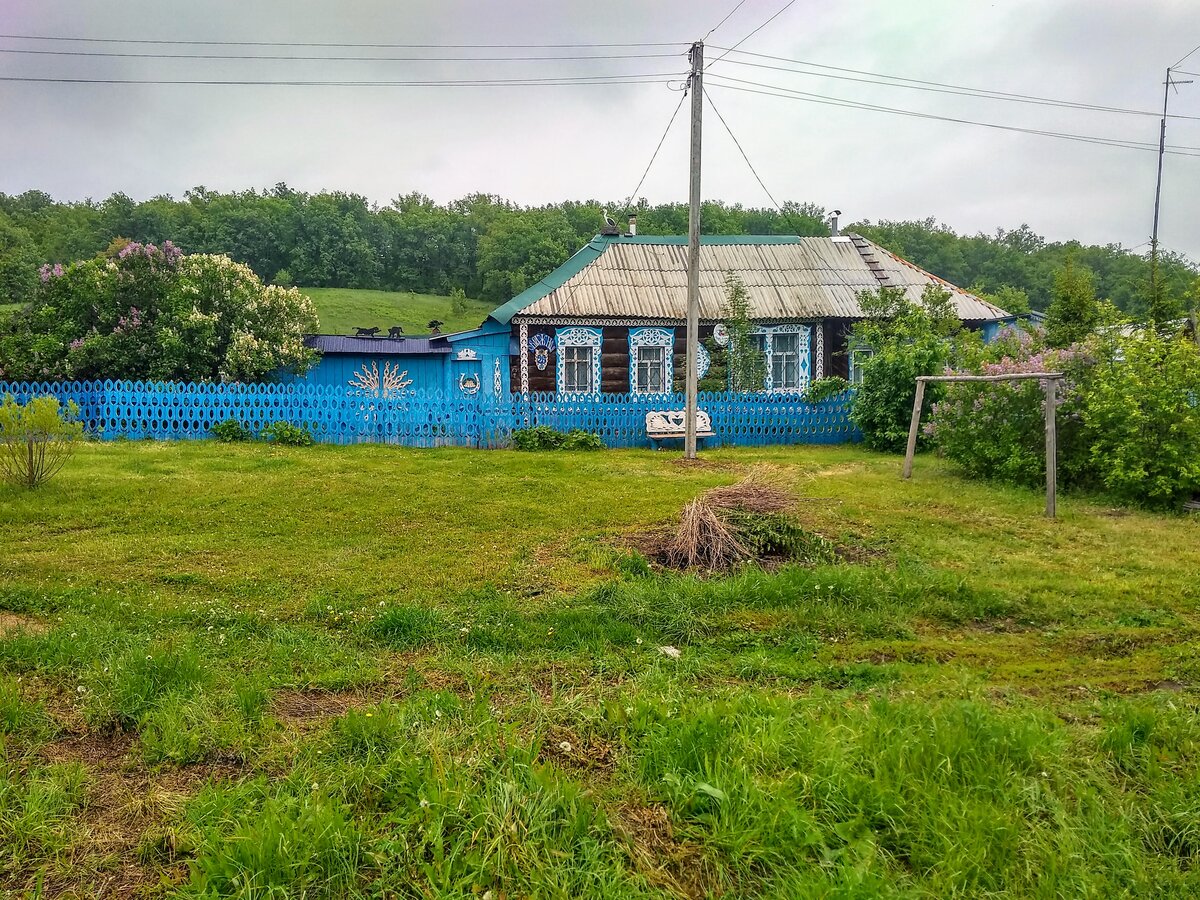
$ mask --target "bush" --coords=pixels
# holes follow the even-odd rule
[[[1088,464],[1099,484],[1121,499],[1156,506],[1175,506],[1200,491],[1200,349],[1187,339],[1158,336],[1151,328],[1120,340],[1115,358],[1095,367],[1093,376],[1083,387],[1081,402],[1082,432],[1088,451]]]
[[[832,376],[815,380],[811,382],[804,396],[805,401],[812,404],[817,404],[831,400],[850,388],[850,383],[845,379],[838,376]]]
[[[535,426],[516,430],[512,434],[513,445],[516,449],[526,451],[549,450],[578,450],[587,451],[604,449],[604,445],[598,434],[579,429],[562,432],[547,426]]]
[[[253,441],[256,437],[251,429],[235,419],[229,418],[213,426],[210,430],[211,437],[221,443],[232,443]]]
[[[1162,337],[1148,327],[1129,336],[1112,330],[1066,350],[1040,350],[1042,336],[1037,332],[1015,344],[1002,342],[990,355],[1003,354],[997,362],[984,361],[972,368],[976,373],[989,374],[1061,370],[1067,376],[1059,385],[1057,416],[1059,483],[1062,488],[1081,486],[1104,490],[1125,501],[1156,506],[1176,505],[1200,490],[1200,349],[1182,338]],[[1044,480],[1044,394],[1039,381],[952,385],[934,410],[924,432],[935,440],[939,451],[974,477],[992,477],[1037,488]]]
[[[44,266],[30,307],[0,322],[0,367],[8,379],[132,379],[161,381],[258,380],[281,368],[303,373],[315,360],[317,353],[304,345],[304,335],[316,331],[318,323],[311,301],[293,288],[265,286],[251,269],[224,256],[203,254],[185,255],[169,241],[159,246],[116,240],[104,256],[67,265]]]
[[[920,304],[911,303],[902,290],[884,287],[876,295],[864,291],[858,299],[870,318],[854,327],[854,343],[872,348],[875,352],[863,365],[863,380],[856,392],[851,417],[863,433],[865,446],[874,449],[900,453],[906,446],[918,376],[940,374],[971,342],[955,314],[948,293],[933,285],[926,288]],[[944,391],[937,383],[927,385],[922,409],[927,412]]]
[[[283,420],[272,423],[262,430],[261,437],[267,442],[280,445],[301,447],[312,446],[315,442],[313,435],[306,427],[294,425]]]
[[[83,426],[76,421],[78,407],[72,402],[63,408],[57,398],[50,396],[34,397],[21,406],[12,395],[7,395],[0,407],[0,476],[12,484],[34,489],[60,471],[73,454],[75,443],[83,436]]]

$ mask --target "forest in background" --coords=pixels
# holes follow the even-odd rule
[[[87,258],[103,251],[117,236],[158,245],[169,239],[189,253],[223,253],[248,265],[266,281],[287,285],[376,289],[446,294],[457,287],[469,296],[500,303],[523,290],[562,263],[600,230],[604,208],[624,227],[627,214],[620,205],[588,200],[524,207],[491,195],[475,194],[442,205],[414,192],[380,208],[356,194],[337,192],[304,193],[281,183],[269,190],[220,193],[199,186],[178,199],[163,195],[139,202],[119,192],[102,201],[58,202],[40,190],[0,196],[0,304],[25,302],[33,294],[39,266]],[[1144,313],[1149,284],[1150,259],[1120,247],[1048,241],[1024,226],[989,234],[962,235],[930,218],[919,221],[860,222],[845,226],[947,280],[1000,299],[1008,307],[1020,306],[1022,291],[1033,309],[1045,309],[1051,301],[1055,275],[1069,259],[1093,272],[1097,294],[1134,316]],[[780,211],[714,202],[703,205],[704,233],[829,235],[825,209],[812,204],[788,203]],[[641,234],[686,234],[687,204],[649,204],[643,200],[634,207]],[[1160,261],[1166,292],[1182,298],[1198,276],[1197,265],[1179,254],[1168,253]]]

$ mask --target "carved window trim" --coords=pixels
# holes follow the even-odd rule
[[[630,328],[628,336],[629,346],[629,362],[630,392],[639,394],[662,393],[670,393],[673,385],[674,330],[656,327]],[[643,348],[663,348],[662,373],[662,391],[656,392],[638,390],[637,372],[639,360],[639,351]]]
[[[601,391],[601,359],[602,333],[600,329],[581,326],[558,328],[555,333],[556,351],[556,386],[559,393],[586,394],[595,394]],[[592,349],[591,362],[592,386],[591,390],[580,390],[568,391],[566,387],[565,366],[565,355],[564,350],[569,347],[583,347]]]
[[[813,366],[812,361],[812,337],[813,325],[805,324],[783,324],[771,326],[759,326],[751,334],[764,336],[763,346],[765,358],[765,367],[764,390],[768,393],[802,394],[806,390],[812,379]],[[799,334],[797,368],[798,386],[789,388],[777,388],[774,384],[773,346],[775,334]]]

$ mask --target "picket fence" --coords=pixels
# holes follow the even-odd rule
[[[508,446],[514,429],[542,425],[565,431],[576,427],[599,434],[607,447],[647,447],[646,412],[684,408],[683,394],[642,395],[634,394],[571,395],[535,393],[467,396],[460,392],[408,391],[396,396],[355,391],[331,385],[172,383],[116,381],[0,383],[0,397],[11,393],[19,403],[46,394],[76,405],[87,433],[102,439],[197,439],[209,437],[213,425],[233,418],[256,432],[279,420],[307,428],[319,443],[385,443],[416,447],[457,446],[490,448]],[[701,393],[698,406],[709,414],[716,437],[707,439],[707,445],[835,444],[859,439],[860,434],[849,419],[850,391],[813,405],[794,395],[750,393]]]

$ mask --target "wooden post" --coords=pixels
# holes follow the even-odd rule
[[[1046,378],[1045,383],[1045,442],[1046,472],[1046,517],[1056,518],[1056,484],[1057,478],[1056,449],[1056,396],[1057,378]]]
[[[913,410],[908,438],[906,453],[902,476],[905,480],[910,479],[911,475],[917,440],[925,386],[925,379],[918,377],[916,385],[916,391]]]

